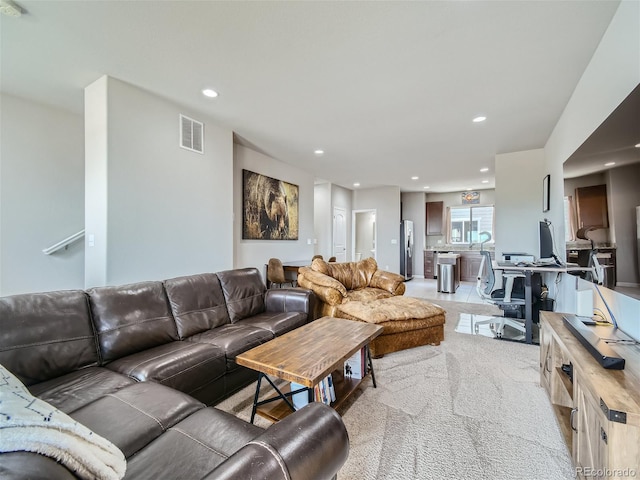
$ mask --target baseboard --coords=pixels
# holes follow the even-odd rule
[[[616,286],[625,287],[637,288],[640,287],[640,283],[624,282],[616,282]]]

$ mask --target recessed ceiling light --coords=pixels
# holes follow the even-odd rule
[[[616,162],[608,162],[603,165],[605,166],[612,166],[616,164]]]
[[[214,98],[218,96],[218,92],[215,91],[215,90],[207,88],[202,90],[202,94],[210,98]]]
[[[417,176],[412,176],[411,179],[413,180],[417,180],[420,178]]]
[[[355,187],[359,187],[360,185],[360,183],[356,182],[357,183],[353,183],[354,188]]]
[[[480,172],[484,173],[489,171],[489,168],[488,167],[484,167],[480,169]]]
[[[319,156],[324,154],[324,150],[320,149],[316,149],[315,151],[314,149],[314,154]]]
[[[422,188],[427,189],[431,188],[429,187],[431,186],[425,186]]]
[[[635,145],[635,148],[640,148],[640,143],[639,143]]]
[[[473,190],[472,189],[472,187],[468,187],[464,190],[469,191]]]
[[[482,183],[485,184],[489,183],[489,180],[482,180]]]
[[[485,121],[487,117],[485,116],[478,116],[472,119],[474,120],[471,120],[475,123],[477,123]]]
[[[15,17],[20,17],[23,11],[21,7],[10,0],[0,0],[0,13],[8,16]]]

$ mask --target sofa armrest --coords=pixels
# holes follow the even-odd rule
[[[328,480],[334,477],[347,459],[349,450],[349,439],[344,423],[338,414],[331,408],[315,401],[270,427],[262,434],[236,452],[206,476],[203,480],[260,479],[279,480]]]
[[[330,305],[340,305],[347,294],[347,290],[343,284],[331,276],[304,267],[299,270],[298,279],[298,286],[312,290],[319,299],[323,302]]]
[[[265,310],[268,312],[303,312],[309,315],[313,312],[315,296],[313,292],[307,289],[299,288],[279,288],[275,289],[268,289],[265,294]]]
[[[403,295],[405,291],[404,277],[398,274],[382,270],[377,270],[372,277],[369,285],[370,287],[377,288],[388,291],[394,295]]]

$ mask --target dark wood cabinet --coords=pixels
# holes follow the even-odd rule
[[[576,188],[575,192],[578,224],[578,228],[592,227],[601,228],[608,228],[608,214],[606,184]]]
[[[482,255],[477,251],[472,251],[468,252],[458,252],[461,253],[460,276],[461,281],[475,282],[477,279],[482,258]],[[491,255],[492,259],[494,256],[492,253]]]
[[[436,271],[435,260],[436,255],[434,251],[430,251],[424,250],[424,279],[434,279]]]
[[[439,235],[444,235],[444,220],[443,216],[444,212],[444,202],[441,201],[437,202],[426,202],[426,236]]]
[[[479,251],[455,251],[461,255],[456,264],[460,281],[476,282],[482,257]],[[431,279],[437,278],[437,264],[438,252],[430,250],[424,250],[424,279]],[[495,255],[491,253],[492,259]]]

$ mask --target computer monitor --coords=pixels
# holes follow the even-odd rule
[[[544,261],[545,260],[554,260],[556,257],[554,253],[552,234],[549,224],[545,221],[541,221],[539,224],[539,259]]]

